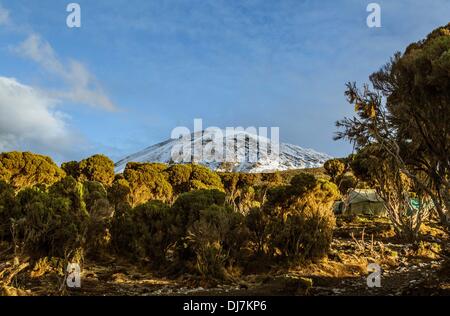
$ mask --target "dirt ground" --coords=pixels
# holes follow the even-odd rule
[[[40,265],[31,267],[25,262],[7,255],[8,249],[0,250],[0,284],[4,295],[196,295],[259,295],[263,296],[280,295],[303,295],[326,296],[354,295],[359,296],[388,295],[450,295],[450,268],[447,251],[450,247],[448,235],[437,226],[430,224],[422,227],[420,244],[403,244],[395,240],[392,228],[385,219],[355,217],[353,218],[338,218],[334,238],[328,258],[319,262],[288,269],[272,269],[263,273],[248,274],[229,284],[211,284],[193,276],[187,275],[174,279],[159,276],[145,268],[114,258],[94,262],[88,261],[84,262],[81,275],[81,289],[70,289],[65,286],[64,275],[49,268],[50,264],[44,262]],[[367,268],[370,263],[377,263],[381,268],[380,287],[368,287],[367,282],[368,273]]]

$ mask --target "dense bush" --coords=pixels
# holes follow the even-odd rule
[[[112,226],[113,244],[118,252],[124,254],[128,254],[138,259],[148,259],[154,267],[161,267],[166,261],[167,252],[170,246],[174,243],[175,229],[173,225],[172,214],[170,206],[159,201],[151,201],[140,205],[133,209],[125,206],[115,213]]]
[[[64,171],[57,166],[49,157],[26,152],[9,152],[7,153],[0,153],[0,179],[5,181],[13,186],[15,190],[33,186],[37,184],[50,185],[58,181],[65,176]]]
[[[147,264],[161,271],[176,273],[186,272],[212,279],[228,279],[246,267],[251,261],[252,255],[265,256],[290,262],[296,262],[300,259],[316,259],[326,254],[330,242],[333,220],[330,203],[336,198],[336,187],[325,180],[317,180],[312,174],[299,174],[293,177],[288,185],[284,185],[280,174],[216,173],[200,165],[168,165],[156,163],[129,163],[122,174],[114,175],[112,162],[104,156],[96,155],[81,161],[64,163],[61,170],[44,157],[15,154],[3,156],[0,172],[7,182],[0,180],[0,240],[10,242],[33,258],[54,257],[68,260],[79,254],[92,257],[102,255],[112,250],[118,255]],[[26,168],[23,175],[19,169],[23,159],[35,163],[41,159],[41,165]],[[51,165],[55,173],[38,174]]]
[[[246,214],[251,208],[260,206],[264,199],[264,195],[266,190],[269,186],[267,181],[272,179],[275,181],[274,185],[279,184],[279,174],[277,173],[271,174],[274,176],[269,176],[269,174],[262,174],[228,173],[221,173],[220,176],[224,185],[225,192],[227,193],[227,201],[237,210],[243,214]]]
[[[83,197],[89,217],[89,223],[87,233],[87,251],[90,253],[99,253],[106,250],[109,244],[110,236],[109,228],[114,209],[109,202],[106,189],[100,182],[92,181],[87,181],[83,183]]]
[[[69,176],[47,188],[40,186],[23,189],[15,197],[12,187],[0,181],[0,217],[2,224],[0,232],[2,239],[14,242],[19,249],[36,258],[49,256],[68,259],[85,251],[94,253],[106,248],[105,240],[108,230],[108,221],[112,210],[106,197],[106,191],[101,183],[88,181],[83,184],[76,181],[73,177]]]
[[[341,193],[341,194],[345,195],[351,189],[356,188],[358,184],[358,180],[354,175],[350,174],[345,174],[337,178],[337,184]]]
[[[14,188],[10,185],[4,181],[0,180],[0,240],[6,240],[11,241],[11,220],[20,217],[20,209],[16,200],[15,195]]]
[[[164,172],[168,180],[172,186],[176,195],[193,190],[208,189],[214,189],[223,190],[223,185],[219,176],[214,172],[204,166],[192,164],[180,164],[176,165],[173,165],[167,168]]]
[[[123,176],[126,181],[130,191],[128,199],[133,207],[151,200],[160,200],[164,202],[171,202],[173,193],[172,187],[162,172],[161,165],[157,164],[141,163],[128,163],[124,171]]]
[[[130,196],[131,190],[128,181],[124,179],[122,175],[116,177],[111,187],[108,188],[108,199],[116,211],[121,204],[127,204],[131,205]]]
[[[332,181],[336,183],[336,179],[344,173],[346,167],[344,162],[340,159],[332,159],[327,161],[326,161],[324,165],[324,168],[327,174],[331,177]]]
[[[299,174],[292,179],[290,185],[277,187],[270,190],[268,196],[268,202],[260,209],[252,209],[247,218],[247,226],[251,232],[252,240],[259,254],[265,250],[271,256],[284,258],[289,262],[295,263],[299,260],[312,260],[319,259],[326,255],[332,240],[332,232],[334,228],[335,221],[331,205],[339,195],[338,188],[332,183],[325,180],[319,180],[309,174]]]
[[[204,276],[222,279],[228,277],[227,268],[233,265],[233,264],[240,255],[241,249],[247,238],[247,231],[242,224],[244,219],[242,215],[234,211],[230,206],[225,203],[225,194],[217,190],[201,190],[183,194],[178,198],[173,207],[175,223],[179,230],[178,244],[176,250],[176,264],[185,268],[187,271],[199,273]]]
[[[79,181],[96,181],[108,186],[112,184],[115,176],[114,169],[114,162],[107,157],[103,155],[95,155],[90,157],[79,162],[74,161],[63,163],[61,167],[66,173]]]
[[[69,258],[80,248],[85,244],[85,233],[87,229],[88,221],[88,215],[85,210],[80,205],[69,198],[53,193],[48,193],[35,188],[29,188],[20,192],[17,197],[23,216],[14,223],[14,238],[26,252],[38,258],[48,256],[54,257]]]

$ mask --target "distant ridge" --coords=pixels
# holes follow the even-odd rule
[[[318,152],[312,149],[305,149],[296,145],[281,143],[279,145],[279,159],[275,159],[265,151],[260,151],[259,148],[271,148],[273,144],[269,138],[248,133],[244,131],[237,131],[233,133],[218,135],[210,131],[204,131],[191,134],[190,143],[191,146],[203,146],[203,148],[217,142],[217,138],[223,140],[223,144],[227,144],[223,148],[226,153],[234,152],[233,160],[227,159],[227,162],[219,161],[214,161],[209,157],[205,157],[195,162],[208,167],[213,170],[218,171],[227,171],[252,173],[281,171],[293,169],[314,168],[323,166],[324,162],[332,157],[326,154]],[[174,163],[172,152],[174,148],[180,148],[183,143],[182,139],[170,139],[154,145],[134,154],[128,156],[116,162],[115,167],[116,173],[122,173],[128,162],[147,162]],[[248,140],[239,146],[235,145],[238,138]],[[256,162],[250,162],[248,156],[253,157],[258,157]],[[258,146],[251,146],[248,144],[258,144]]]

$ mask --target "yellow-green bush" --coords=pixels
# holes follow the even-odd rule
[[[65,172],[56,165],[49,157],[31,153],[29,152],[9,152],[5,153],[0,153],[0,179],[5,181],[13,186],[15,190],[30,187],[37,184],[50,185],[58,181],[65,176]]]
[[[123,176],[130,190],[129,197],[129,201],[133,207],[151,200],[160,200],[164,202],[171,202],[173,193],[172,187],[161,171],[161,166],[157,164],[139,163],[128,163],[124,171]]]
[[[176,266],[192,273],[197,273],[205,277],[222,279],[227,277],[227,268],[233,265],[238,259],[241,253],[241,249],[248,238],[248,234],[243,223],[244,217],[225,203],[225,194],[217,190],[200,190],[183,194],[178,198],[173,207],[175,224],[179,231],[178,241],[176,249]]]
[[[112,242],[116,250],[122,254],[127,254],[139,260],[149,260],[152,266],[157,267],[163,267],[166,262],[166,257],[168,249],[175,241],[174,236],[176,236],[174,229],[170,206],[159,201],[149,201],[132,209],[126,206],[122,206],[114,215],[112,226]]]
[[[67,162],[62,164],[61,168],[69,175],[81,182],[86,181],[96,181],[108,186],[112,184],[115,176],[114,169],[114,164],[112,160],[107,157],[103,155],[94,155],[79,162],[73,161]]]
[[[4,181],[0,180],[0,240],[11,241],[11,221],[15,219],[20,218],[21,213],[20,208],[15,197],[14,188],[10,185]]]
[[[15,241],[29,254],[37,258],[49,256],[68,258],[72,255],[85,244],[85,234],[87,227],[89,217],[85,210],[75,203],[69,197],[45,192],[35,188],[29,188],[20,192],[17,198],[20,205],[23,216],[15,221],[13,228]]]
[[[83,183],[83,199],[86,206],[86,209],[89,215],[89,223],[87,231],[87,237],[86,251],[91,254],[98,254],[106,250],[109,245],[110,234],[109,230],[110,224],[114,209],[108,199],[106,190],[102,183],[94,181],[87,181]]]
[[[193,164],[176,164],[178,165],[173,165],[167,168],[164,172],[168,180],[172,186],[176,195],[193,190],[214,189],[223,190],[223,185],[219,176],[214,172],[204,166]]]
[[[246,222],[251,234],[252,242],[256,245],[257,253],[265,253],[271,256],[284,259],[288,262],[295,263],[299,260],[313,260],[318,259],[326,255],[332,240],[332,234],[335,224],[335,220],[331,205],[339,195],[338,187],[329,181],[318,179],[309,174],[299,174],[292,179],[290,185],[273,188],[269,191],[267,203],[260,209],[253,209],[247,216]]]

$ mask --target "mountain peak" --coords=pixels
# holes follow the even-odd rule
[[[157,162],[170,164],[175,163],[196,163],[206,166],[215,171],[226,171],[256,173],[319,167],[323,165],[325,161],[333,157],[326,154],[320,153],[312,149],[305,149],[296,145],[281,143],[260,135],[237,129],[223,130],[219,129],[206,130],[189,134],[176,139],[170,139],[154,145],[122,159],[115,164],[115,169],[117,173],[123,172],[128,162]]]

